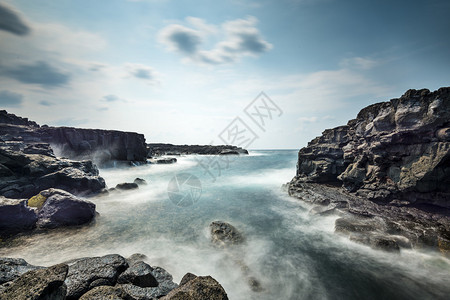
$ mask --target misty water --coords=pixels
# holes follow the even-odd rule
[[[333,232],[336,216],[323,217],[310,215],[310,205],[288,196],[280,187],[294,176],[297,156],[297,151],[253,151],[247,156],[220,158],[215,157],[187,156],[177,157],[178,163],[170,165],[147,165],[134,167],[104,169],[100,171],[110,188],[121,182],[131,182],[137,177],[145,179],[149,184],[135,190],[90,199],[97,205],[98,216],[95,224],[81,228],[58,230],[22,237],[10,247],[0,249],[0,256],[22,257],[32,264],[47,266],[74,258],[118,253],[126,257],[134,253],[144,253],[148,258],[147,262],[154,266],[161,266],[173,275],[175,282],[179,282],[183,275],[189,271],[197,275],[211,275],[220,282],[231,299],[443,299],[450,295],[450,261],[439,254],[413,250],[402,250],[400,254],[381,252],[349,241]],[[193,205],[176,205],[169,198],[167,189],[170,181],[176,174],[193,174],[201,181],[201,195]],[[228,221],[246,235],[246,244],[225,250],[217,248],[210,244],[209,225],[214,220]],[[260,292],[252,291],[248,283],[249,276],[256,278],[264,289]],[[209,164],[213,167],[212,174],[206,173],[199,161],[205,166]]]

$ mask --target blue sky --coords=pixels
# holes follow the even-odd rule
[[[124,130],[144,133],[148,142],[166,142],[182,144],[224,144],[219,135],[238,117],[257,137],[248,148],[299,148],[326,129],[344,124],[366,105],[401,96],[409,88],[427,88],[431,90],[450,85],[450,17],[450,2],[445,0],[383,1],[353,0],[203,1],[147,0],[73,1],[16,0],[0,2],[0,107],[43,124]],[[267,119],[262,129],[243,111],[263,90],[280,110]]]

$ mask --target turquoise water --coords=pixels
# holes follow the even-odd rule
[[[309,214],[310,206],[298,200],[288,197],[280,187],[295,175],[297,151],[288,150],[274,151],[251,151],[249,156],[229,157],[213,157],[191,156],[177,157],[178,163],[171,165],[148,165],[123,169],[106,169],[100,171],[110,188],[121,182],[132,182],[137,176],[149,182],[137,190],[112,194],[91,199],[96,204],[99,215],[94,225],[77,229],[61,230],[22,238],[18,246],[0,250],[1,256],[22,257],[34,264],[49,265],[82,256],[93,256],[116,253],[126,256],[139,252],[147,255],[149,264],[162,266],[170,272],[177,283],[185,273],[190,272],[200,275],[211,275],[222,284],[231,299],[445,299],[450,293],[450,262],[436,253],[425,253],[412,250],[403,251],[399,254],[381,252],[354,243],[333,233],[335,216],[321,217]],[[214,220],[228,221],[243,232],[247,243],[234,249],[225,250],[212,247],[207,226]],[[188,174],[196,176],[201,184],[201,194],[198,199],[199,189],[195,189],[193,204],[176,206],[169,198],[168,190],[169,182],[178,174]],[[261,284],[263,291],[253,292],[246,281],[250,276],[256,278]],[[192,191],[184,185],[180,191],[183,195]],[[211,165],[210,174],[206,173],[202,165]]]

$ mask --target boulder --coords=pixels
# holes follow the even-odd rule
[[[95,216],[95,204],[89,201],[77,197],[65,191],[51,188],[40,192],[41,197],[46,199],[38,212],[38,216],[37,227],[42,228],[53,228],[65,226],[80,225],[91,222]]]
[[[139,187],[138,184],[133,182],[134,183],[121,183],[116,185],[115,189],[120,190],[128,190],[137,189]]]
[[[128,267],[126,260],[122,256],[115,254],[100,257],[86,258],[75,260],[69,263],[69,270],[65,282],[67,286],[67,300],[73,299],[77,299],[90,290],[95,287],[104,285],[113,286],[116,284],[118,276]]]
[[[10,258],[0,257],[0,284],[5,284],[3,283],[9,282],[19,277],[25,273],[32,270],[41,269],[42,267],[32,265],[27,263],[24,259],[18,258]]]
[[[163,300],[223,300],[228,299],[226,292],[223,288],[215,279],[210,276],[201,276],[190,280],[184,284],[173,290],[166,296],[161,298]]]
[[[68,266],[64,264],[60,264],[45,269],[31,270],[15,280],[2,292],[1,299],[8,300],[17,300],[50,299],[61,300],[65,299],[66,287],[64,283],[68,270]]]
[[[123,289],[119,287],[107,286],[99,286],[92,289],[86,293],[82,295],[79,299],[82,300],[101,300],[105,299],[114,300],[134,300],[136,299],[132,297],[127,294]]]
[[[136,178],[133,182],[140,186],[141,185],[147,185],[147,184],[146,180],[140,178]]]
[[[181,286],[185,284],[191,280],[192,280],[198,277],[194,274],[190,273],[186,273],[181,280],[179,286]]]
[[[235,245],[240,244],[244,242],[244,237],[235,227],[228,223],[221,221],[215,221],[210,224],[211,239],[213,243],[220,246],[224,246]]]
[[[156,279],[152,274],[153,268],[144,262],[139,261],[130,265],[130,267],[119,276],[117,282],[123,284],[129,283],[139,287],[157,287],[158,283]]]
[[[0,196],[0,235],[7,235],[16,233],[34,228],[37,221],[37,216],[35,210],[27,206],[27,200],[10,199]]]

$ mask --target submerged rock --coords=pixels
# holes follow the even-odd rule
[[[60,264],[48,268],[30,271],[15,280],[2,292],[1,299],[8,300],[19,300],[48,299],[61,300],[65,299],[66,287],[64,283],[68,270],[68,266],[64,264]]]
[[[226,246],[240,244],[245,240],[243,236],[235,227],[228,223],[221,221],[215,221],[210,224],[211,241],[215,244],[221,246]]]
[[[141,185],[147,185],[147,181],[141,178],[136,178],[133,182],[140,186]]]
[[[160,299],[165,300],[227,300],[228,298],[226,293],[222,286],[213,278],[210,276],[201,276],[192,279],[188,281],[184,284],[173,290],[166,296]]]
[[[139,187],[137,183],[121,183],[116,185],[115,189],[120,190],[128,190],[137,189]]]

